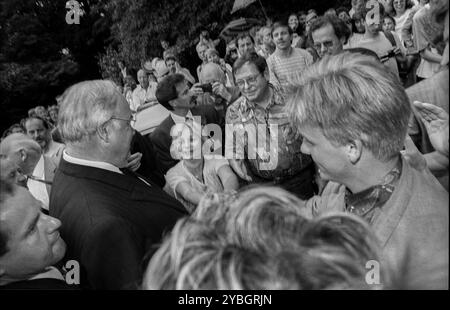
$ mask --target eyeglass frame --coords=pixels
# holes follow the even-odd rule
[[[314,44],[313,46],[316,51],[320,51],[322,50],[322,46],[324,46],[328,51],[334,44],[334,42],[330,41],[328,42],[324,42],[328,44],[321,43],[320,44]]]
[[[250,87],[250,85],[254,86],[257,83],[258,79],[259,76],[262,75],[260,72],[256,75],[248,77],[245,79],[236,80],[235,84],[240,88],[241,88],[245,87],[245,83],[247,83]],[[242,85],[240,85],[241,83],[242,81]]]
[[[110,121],[113,120],[119,120],[126,121],[130,127],[134,129],[134,127],[136,123],[136,117],[133,113],[130,118],[131,119],[126,119],[120,118],[113,116],[112,116],[100,126],[99,127],[103,126],[104,125]]]

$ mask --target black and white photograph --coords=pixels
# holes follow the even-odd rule
[[[302,291],[364,291],[449,290],[449,0],[0,0],[0,291],[62,291],[75,293],[95,291],[137,291],[161,298],[164,292],[164,308],[192,306],[200,309],[221,306],[279,307]]]

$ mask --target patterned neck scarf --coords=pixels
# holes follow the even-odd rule
[[[379,207],[381,209],[389,199],[394,191],[397,184],[400,178],[402,167],[402,162],[399,158],[397,165],[385,176],[380,184],[371,187],[361,192],[354,194],[347,190],[345,195],[346,211],[359,216],[366,220],[368,223],[372,223],[375,212]]]

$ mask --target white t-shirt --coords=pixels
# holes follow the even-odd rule
[[[297,48],[292,48],[291,54],[287,57],[281,56],[277,50],[271,55],[267,59],[267,65],[269,70],[270,80],[271,84],[277,87],[281,87],[282,88],[296,83],[300,74],[308,67],[313,64],[313,58],[311,54],[307,51],[303,49]]]
[[[406,33],[410,32],[411,31],[410,27],[412,27],[412,19],[415,12],[416,11],[411,9],[407,9],[404,13],[404,14],[399,17],[394,17],[395,23],[396,21],[395,29],[395,33],[398,35],[402,42],[406,39],[406,38],[402,32],[406,31]]]
[[[152,81],[150,81],[148,86],[146,90],[141,87],[141,85],[138,85],[133,92],[132,97],[132,105],[130,106],[130,110],[137,111],[138,107],[142,105],[147,101],[157,101],[156,97],[156,93],[157,83]]]
[[[27,180],[27,186],[29,190],[33,197],[42,202],[44,209],[49,210],[49,197],[47,189],[45,183],[30,179]],[[41,180],[45,180],[45,173],[44,156],[41,155],[39,160],[32,173],[33,177]]]

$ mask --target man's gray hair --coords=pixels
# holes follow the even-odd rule
[[[387,67],[371,57],[360,54],[344,52],[338,55],[325,57],[319,62],[308,68],[299,78],[296,86],[292,89],[287,101],[287,110],[294,125],[300,127],[308,126],[320,128],[326,138],[338,145],[344,145],[355,140],[361,140],[364,146],[379,160],[386,161],[396,156],[403,147],[411,111],[409,100],[397,76]]]
[[[58,127],[61,134],[62,138],[65,143],[76,143],[81,142],[93,135],[96,132],[97,128],[109,120],[116,108],[119,101],[118,99],[121,95],[113,81],[105,80],[94,80],[92,81],[86,81],[78,83],[68,88],[61,97],[60,108],[58,118]]]

